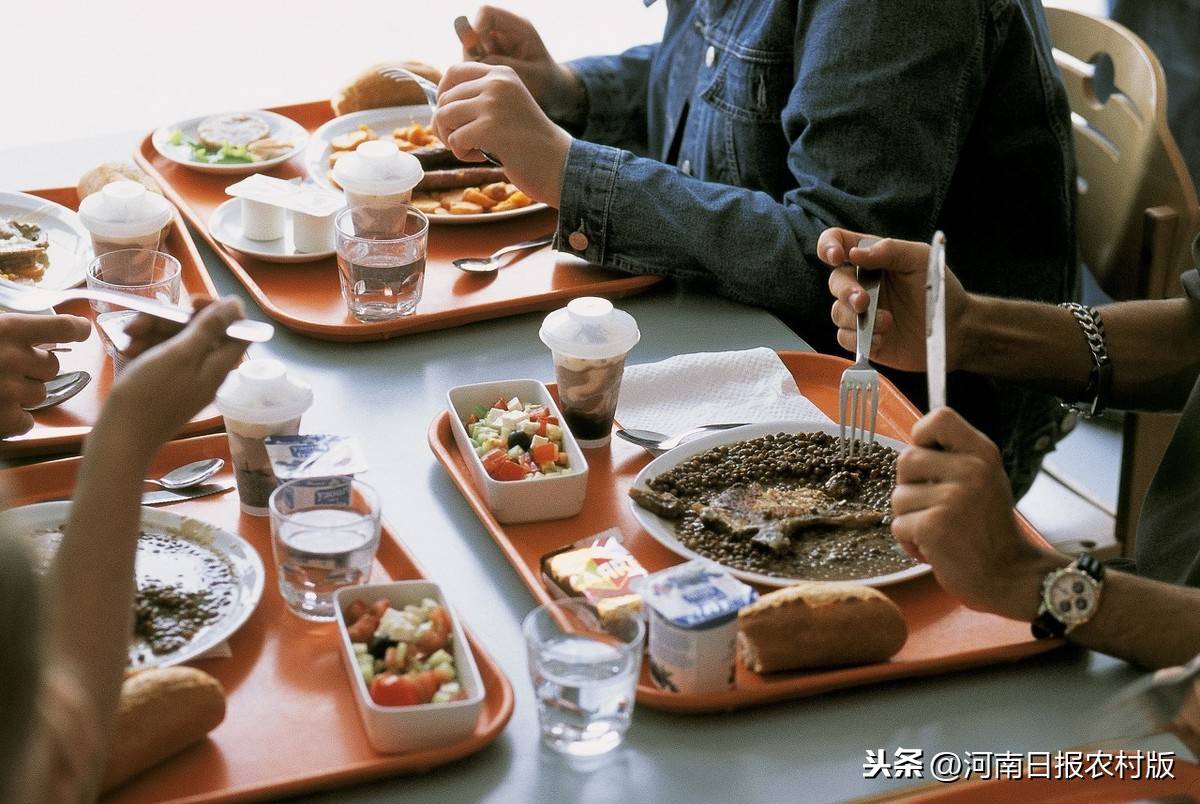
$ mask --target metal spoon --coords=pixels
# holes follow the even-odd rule
[[[634,429],[617,429],[616,435],[627,441],[657,454],[671,450],[692,439],[709,432],[720,431],[745,426],[745,423],[723,423],[703,425],[684,431],[673,436],[669,436],[654,431]]]
[[[178,490],[197,485],[204,482],[216,474],[224,465],[224,460],[219,458],[211,458],[197,461],[180,466],[174,469],[157,479],[146,479],[145,481],[169,490]]]
[[[539,249],[551,243],[555,237],[552,233],[535,239],[514,244],[501,248],[487,258],[475,257],[459,258],[453,260],[454,265],[465,272],[486,274],[496,271],[500,266],[501,258],[516,251],[531,249]]]
[[[37,404],[23,408],[28,412],[33,412],[52,407],[66,401],[76,395],[91,382],[92,376],[87,371],[74,371],[64,373],[45,383],[46,393],[46,398]]]

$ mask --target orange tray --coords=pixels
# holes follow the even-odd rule
[[[67,402],[34,414],[34,427],[27,433],[0,441],[0,458],[78,451],[83,439],[91,430],[112,383],[112,362],[105,353],[98,333],[94,330],[86,342],[67,345],[72,351],[58,354],[62,371],[86,370],[94,377],[89,386]],[[176,213],[162,248],[180,260],[184,293],[188,296],[201,295],[216,297],[217,292],[189,234],[180,217]],[[209,405],[184,427],[179,435],[192,435],[223,430],[221,415]],[[74,210],[79,206],[75,187],[27,191]],[[95,314],[88,301],[73,301],[57,306],[57,312],[74,314],[94,320]]]
[[[1096,802],[1171,801],[1180,802],[1195,801],[1200,795],[1200,766],[1177,758],[1173,768],[1174,779],[1135,779],[1114,777],[1058,779],[1013,779],[969,780],[927,786],[866,799],[870,802],[904,802],[908,804],[972,804],[976,802],[1038,802],[1058,804],[1092,804]],[[1080,749],[1085,754],[1098,749]]]
[[[652,708],[684,713],[731,710],[899,678],[934,674],[1024,658],[1056,647],[1060,641],[1033,639],[1028,625],[968,609],[943,591],[930,574],[914,581],[882,589],[903,609],[910,633],[906,645],[888,662],[825,671],[758,675],[738,665],[736,687],[728,692],[709,694],[675,694],[654,687],[645,668],[638,688],[637,701]],[[473,479],[454,442],[448,411],[437,416],[429,428],[429,441],[433,451],[538,602],[553,599],[541,580],[539,558],[548,552],[613,526],[624,534],[626,546],[650,572],[679,563],[683,560],[644,532],[628,509],[627,489],[651,457],[643,450],[614,437],[609,447],[588,451],[588,494],[583,511],[572,519],[507,526],[497,522],[476,490]],[[849,362],[840,358],[808,352],[783,352],[779,355],[793,374],[802,393],[829,416],[836,418],[840,375]],[[904,441],[920,414],[886,379],[881,384],[878,432]],[[1037,535],[1023,519],[1022,526]]]
[[[477,752],[498,736],[512,715],[514,697],[506,676],[473,636],[468,635],[487,693],[474,734],[460,743],[433,750],[396,755],[378,754],[369,746],[340,655],[335,625],[309,623],[287,612],[278,590],[267,519],[240,514],[237,493],[233,492],[174,504],[168,510],[197,518],[240,534],[259,551],[266,569],[264,593],[256,612],[230,640],[232,658],[201,660],[193,664],[220,679],[228,695],[227,715],[209,738],[140,775],[106,799],[117,802],[209,802],[272,798],[405,773],[421,772]],[[11,506],[70,495],[81,459],[70,458],[0,471],[0,485],[7,486]],[[151,468],[156,474],[194,459],[225,457],[227,469],[216,479],[233,482],[226,436],[217,434],[173,442],[162,448]],[[424,578],[424,573],[386,523],[370,581]]]
[[[423,296],[415,314],[386,322],[360,323],[350,316],[340,293],[336,263],[333,257],[308,263],[280,264],[265,262],[219,245],[209,233],[208,222],[215,208],[229,198],[224,191],[237,178],[206,174],[177,165],[157,154],[148,134],[135,153],[135,160],[158,179],[185,216],[267,314],[285,326],[312,337],[336,341],[367,341],[456,326],[467,323],[557,307],[577,296],[594,295],[615,298],[639,292],[660,281],[660,277],[632,276],[595,267],[568,255],[542,249],[489,276],[465,274],[450,264],[455,257],[487,255],[503,246],[555,231],[558,215],[552,209],[507,221],[477,225],[431,225]],[[312,131],[334,117],[328,100],[271,109]],[[266,173],[284,179],[305,175],[302,154]]]

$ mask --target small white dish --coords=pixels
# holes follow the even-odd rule
[[[838,424],[806,421],[778,421],[750,425],[718,432],[692,440],[656,458],[644,467],[632,483],[634,487],[647,488],[650,479],[666,472],[694,456],[720,445],[733,443],[777,433],[823,432],[835,436],[839,434]],[[689,549],[678,540],[673,522],[650,512],[629,499],[628,504],[634,517],[647,533],[669,550],[686,559],[702,558],[712,560]],[[879,587],[905,582],[932,572],[929,564],[918,564],[897,572],[879,576],[847,580],[847,582],[866,586]],[[807,579],[787,578],[746,571],[724,566],[732,575],[746,582],[776,588],[789,586]],[[875,441],[899,451],[908,446],[892,438],[877,436]]]
[[[203,122],[214,115],[204,115],[164,126],[154,131],[151,138],[153,146],[160,155],[177,164],[200,172],[230,175],[244,175],[268,170],[293,158],[303,150],[308,140],[308,133],[305,128],[291,119],[277,113],[263,110],[253,110],[246,113],[260,118],[270,126],[269,137],[290,139],[294,146],[285,154],[259,162],[228,164],[214,164],[193,160],[191,153],[191,148],[185,144],[174,145],[169,141],[176,130],[180,131],[185,140],[198,141],[197,127]]]
[[[0,220],[36,224],[46,232],[49,245],[47,252],[49,263],[41,279],[32,284],[36,287],[51,290],[67,289],[84,284],[87,267],[93,256],[90,233],[84,228],[76,212],[52,201],[21,192],[0,191]]]
[[[366,125],[382,137],[387,137],[396,129],[419,123],[429,126],[432,116],[430,108],[424,105],[412,105],[364,110],[333,118],[314,131],[305,152],[305,167],[308,174],[317,183],[334,190],[338,189],[329,179],[330,170],[329,159],[332,149],[330,143],[333,138],[356,130],[362,125]],[[499,222],[531,214],[547,208],[546,204],[539,202],[522,208],[502,212],[465,215],[435,214],[428,215],[431,224],[460,225]]]
[[[243,233],[241,210],[242,199],[232,198],[219,205],[214,211],[209,221],[209,229],[214,238],[223,245],[252,257],[268,262],[285,263],[303,263],[324,259],[334,255],[336,250],[332,249],[315,252],[296,252],[292,231],[291,211],[285,211],[284,235],[276,240],[260,241],[247,238]]]
[[[536,380],[523,379],[482,383],[455,387],[446,392],[452,430],[461,455],[467,463],[489,509],[503,525],[568,518],[576,515],[582,510],[587,490],[588,465],[583,453],[546,386]],[[563,448],[569,459],[570,472],[511,481],[496,481],[488,475],[470,440],[463,420],[478,406],[488,407],[499,398],[510,399],[515,396],[523,402],[546,405],[558,420],[563,432]]]
[[[335,613],[343,661],[354,690],[355,699],[370,745],[382,754],[427,750],[452,744],[467,738],[475,729],[485,696],[484,686],[476,663],[456,612],[448,605],[439,586],[431,581],[415,580],[344,587],[334,593]],[[466,695],[465,699],[445,703],[392,707],[380,706],[371,699],[367,685],[357,664],[345,621],[345,611],[354,600],[360,599],[369,604],[382,597],[387,598],[393,608],[401,609],[406,605],[419,605],[424,598],[436,600],[450,615],[453,628],[453,656],[459,682]]]

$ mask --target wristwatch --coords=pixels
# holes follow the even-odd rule
[[[1037,617],[1032,622],[1031,629],[1034,636],[1039,639],[1062,637],[1091,619],[1100,603],[1105,570],[1103,563],[1085,552],[1069,565],[1049,573],[1043,581],[1041,599]]]

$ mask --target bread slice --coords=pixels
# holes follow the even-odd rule
[[[419,62],[393,60],[373,65],[363,71],[337,93],[331,101],[335,115],[342,115],[367,109],[411,105],[426,105],[427,101],[422,89],[411,81],[397,81],[379,74],[379,69],[394,66],[405,68],[436,84],[440,82],[442,75],[436,67]]]
[[[738,651],[746,667],[760,673],[795,669],[864,664],[885,661],[899,651],[907,639],[907,626],[901,610],[887,596],[873,588],[844,583],[820,582],[803,582],[765,595],[739,611]]]

